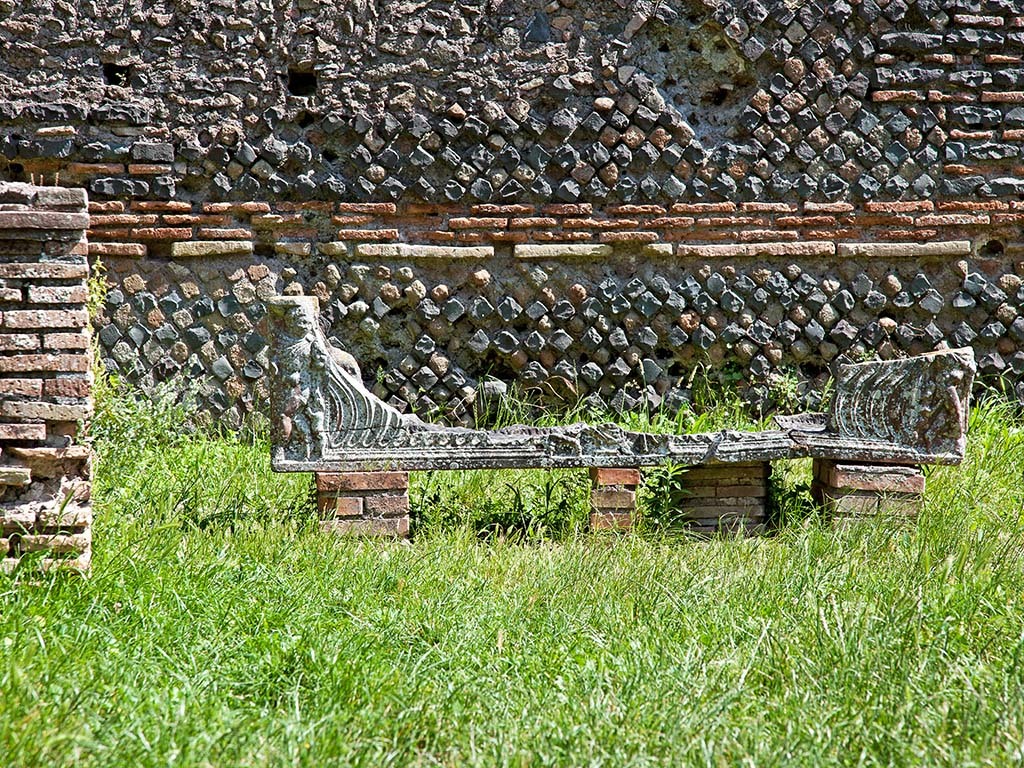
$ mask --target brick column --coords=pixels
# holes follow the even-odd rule
[[[919,511],[925,484],[925,478],[919,466],[854,464],[815,458],[813,466],[812,496],[836,522],[848,522],[856,519],[886,515],[914,519]]]
[[[719,463],[689,467],[683,476],[684,496],[680,506],[681,518],[691,532],[707,535],[718,533],[739,533],[754,535],[764,532],[767,522],[766,513],[767,481],[770,474],[770,462],[752,462],[748,463]]]
[[[636,491],[641,479],[640,471],[636,469],[590,468],[591,484],[591,510],[589,520],[591,530],[628,530],[632,527],[633,517],[636,507]]]
[[[409,534],[409,501],[408,492],[409,478],[407,472],[366,472],[362,473],[316,473],[318,507],[322,530],[345,535],[406,538]]]
[[[88,220],[84,190],[0,183],[0,569],[11,572],[27,554],[39,553],[44,569],[59,566],[87,572],[91,561],[91,452],[76,441],[92,412],[92,377],[87,305],[89,271],[85,236]]]

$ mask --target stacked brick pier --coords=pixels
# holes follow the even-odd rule
[[[740,533],[750,535],[762,533],[766,526],[767,481],[770,474],[770,465],[767,461],[746,463],[716,463],[689,467],[683,477],[684,492],[679,503],[679,519],[690,532],[702,535]],[[640,470],[595,468],[590,471],[592,486],[590,524],[591,530],[627,530],[632,527],[636,510],[636,494],[641,478]]]
[[[681,519],[689,531],[703,535],[722,533],[753,535],[762,533],[766,526],[767,481],[770,474],[770,462],[751,462],[747,463],[716,463],[690,467],[682,477],[685,493],[680,504]]]
[[[813,467],[812,495],[834,521],[841,524],[867,518],[885,516],[915,519],[920,508],[925,485],[925,478],[919,466],[854,464],[821,459],[815,459]]]
[[[86,572],[91,558],[90,450],[80,442],[82,430],[91,413],[91,374],[87,303],[88,262],[85,236],[88,220],[84,190],[0,183],[0,570],[11,572],[25,556],[40,558],[43,567],[63,566]]]
[[[590,468],[591,486],[591,509],[589,521],[591,530],[631,530],[636,506],[636,494],[641,478],[640,470],[634,469],[609,468]]]
[[[322,530],[346,535],[406,538],[409,534],[410,523],[408,494],[409,477],[407,472],[363,472],[359,473],[316,473],[317,498]]]

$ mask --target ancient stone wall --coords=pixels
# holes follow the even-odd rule
[[[60,564],[80,570],[89,569],[91,548],[90,451],[80,440],[80,430],[91,414],[92,375],[87,306],[86,198],[82,190],[0,183],[0,570],[12,571],[26,553],[37,553],[44,567]]]
[[[277,291],[320,295],[330,333],[363,363],[363,377],[394,404],[470,420],[479,383],[488,373],[524,385],[537,397],[563,403],[588,395],[614,408],[679,403],[704,371],[746,383],[757,400],[792,396],[794,383],[813,392],[837,359],[924,351],[945,343],[976,346],[983,375],[1020,378],[1024,362],[1019,226],[1024,217],[1024,7],[1021,0],[757,0],[717,3],[700,0],[333,2],[314,0],[0,1],[0,170],[8,177],[85,185],[91,197],[90,253],[108,265],[113,287],[98,330],[105,364],[144,385],[179,373],[202,382],[204,402],[231,422],[265,402],[264,300]]]

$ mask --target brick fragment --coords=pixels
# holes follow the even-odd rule
[[[871,95],[871,100],[875,102],[887,103],[892,102],[917,102],[926,100],[924,94],[918,91],[906,90],[876,90]]]
[[[192,211],[192,204],[184,201],[133,201],[130,206],[132,210],[149,211],[164,213],[183,213]]]
[[[30,303],[57,304],[84,304],[88,297],[88,291],[84,285],[66,286],[52,286],[30,285],[28,289],[28,299]]]
[[[993,200],[978,200],[974,201],[940,201],[936,204],[939,211],[987,211],[991,212],[998,211],[1005,211],[1010,209],[1009,203],[1003,201]],[[994,218],[992,223],[998,223]]]
[[[42,381],[42,392],[47,397],[78,398],[86,398],[90,396],[92,385],[91,377],[62,377],[58,378],[46,379]]]
[[[641,480],[641,473],[639,469],[623,468],[616,468],[596,467],[589,470],[591,482],[596,486],[636,486],[640,484]]]
[[[9,352],[29,352],[38,350],[40,347],[40,343],[38,335],[32,334],[8,334],[0,334],[0,351]]]
[[[625,232],[602,232],[599,236],[599,241],[603,243],[613,243],[617,242],[630,243],[656,243],[659,239],[659,235],[653,232],[633,231]]]
[[[318,492],[333,491],[359,491],[407,489],[409,482],[407,472],[362,472],[360,473],[316,473],[316,483]]]
[[[151,226],[157,224],[159,218],[155,215],[123,214],[112,214],[110,215],[91,215],[89,221],[90,228],[116,227],[119,226]]]
[[[392,203],[338,203],[335,210],[339,213],[357,213],[380,214],[395,214],[397,211],[397,206]]]
[[[632,490],[626,490],[598,488],[594,488],[591,492],[591,505],[596,508],[602,510],[617,509],[634,509],[636,504],[636,493]]]
[[[82,405],[64,405],[42,402],[16,401],[8,401],[0,404],[0,414],[5,418],[34,419],[49,421],[78,421],[86,419],[90,413],[90,407]]]
[[[535,207],[531,205],[513,204],[508,205],[488,204],[477,204],[470,207],[471,213],[482,215],[497,215],[520,216],[526,216],[535,212]]]
[[[201,208],[204,213],[225,213],[229,212],[253,215],[255,220],[257,214],[270,214],[271,210],[269,203],[259,202],[251,201],[253,202],[234,203],[228,202],[208,203],[204,203]]]
[[[148,250],[146,245],[141,243],[101,243],[89,241],[88,250],[90,256],[126,258],[144,258]]]
[[[0,357],[0,373],[23,373],[36,371],[43,372],[85,372],[89,370],[89,358],[85,355],[57,354],[20,354],[14,356]]]
[[[959,214],[934,214],[918,217],[917,224],[921,226],[953,226],[986,225],[990,223],[990,219],[988,215],[982,214],[975,215]]]
[[[133,229],[130,236],[134,239],[163,241],[176,241],[187,240],[191,238],[193,233],[191,228],[171,227],[142,227],[144,228]]]
[[[649,214],[656,215],[665,215],[666,209],[663,205],[647,204],[624,204],[610,206],[605,209],[609,214],[618,215],[630,215],[628,216]]]
[[[0,441],[13,440],[24,440],[29,441],[44,440],[46,437],[46,426],[42,424],[20,424],[0,423]]]
[[[0,379],[0,396],[12,396],[35,397],[41,397],[43,380],[38,379],[16,378],[9,378],[7,379]]]
[[[125,172],[125,168],[124,164],[107,163],[87,163],[71,162],[65,168],[66,172],[72,176],[117,175]]]
[[[244,228],[223,228],[201,227],[196,230],[196,237],[200,240],[217,240],[240,241],[251,238],[254,234],[251,230]]]
[[[321,493],[318,497],[318,510],[322,518],[339,517],[360,517],[363,513],[363,500],[361,496],[335,496]]]
[[[370,494],[363,497],[363,508],[365,516],[375,516],[386,517],[409,514],[409,498],[407,494],[385,494]]]
[[[2,323],[5,328],[18,329],[57,328],[86,328],[88,321],[88,313],[84,310],[41,310],[33,309],[31,310],[11,310],[3,313],[3,319]]]
[[[125,202],[116,200],[108,201],[100,201],[90,200],[88,204],[88,210],[90,214],[95,213],[118,213],[125,211]]]
[[[980,100],[984,103],[1024,103],[1024,91],[982,91]]]
[[[827,483],[834,488],[899,493],[923,493],[925,486],[925,477],[919,468],[884,465],[880,466],[864,465],[832,464],[828,467]]]
[[[396,240],[400,237],[397,229],[364,230],[360,229],[339,229],[336,236],[340,240],[350,240],[377,241]]]
[[[75,350],[84,351],[89,349],[90,343],[90,337],[84,330],[80,332],[52,333],[43,334],[43,346],[50,350]]]
[[[556,227],[558,223],[557,219],[549,217],[519,217],[510,219],[509,223],[509,227],[514,229],[543,228],[549,228]]]
[[[591,203],[578,203],[576,204],[550,204],[542,206],[541,211],[545,214],[549,215],[562,216],[589,215],[592,213],[593,207]]]
[[[478,228],[505,227],[508,225],[508,218],[498,217],[457,217],[449,219],[449,227],[454,230]]]
[[[864,205],[864,210],[870,213],[904,213],[930,211],[934,210],[934,204],[930,201],[894,201],[890,202],[866,202]]]
[[[691,214],[726,213],[735,212],[737,208],[736,204],[731,202],[722,202],[720,203],[706,203],[684,204],[679,203],[671,206],[671,212],[679,214]]]
[[[151,176],[164,174],[171,172],[171,166],[167,165],[148,163],[132,163],[128,165],[128,174],[138,176]]]
[[[351,227],[373,223],[377,217],[370,215],[337,215],[330,218],[333,225],[344,227]]]

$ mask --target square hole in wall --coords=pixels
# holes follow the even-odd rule
[[[288,68],[288,90],[292,95],[299,96],[310,96],[315,95],[317,88],[317,77],[315,73],[311,71],[300,71],[293,68]]]
[[[109,85],[124,87],[128,87],[131,75],[131,65],[121,65],[113,63],[106,63],[102,65],[105,82]]]

